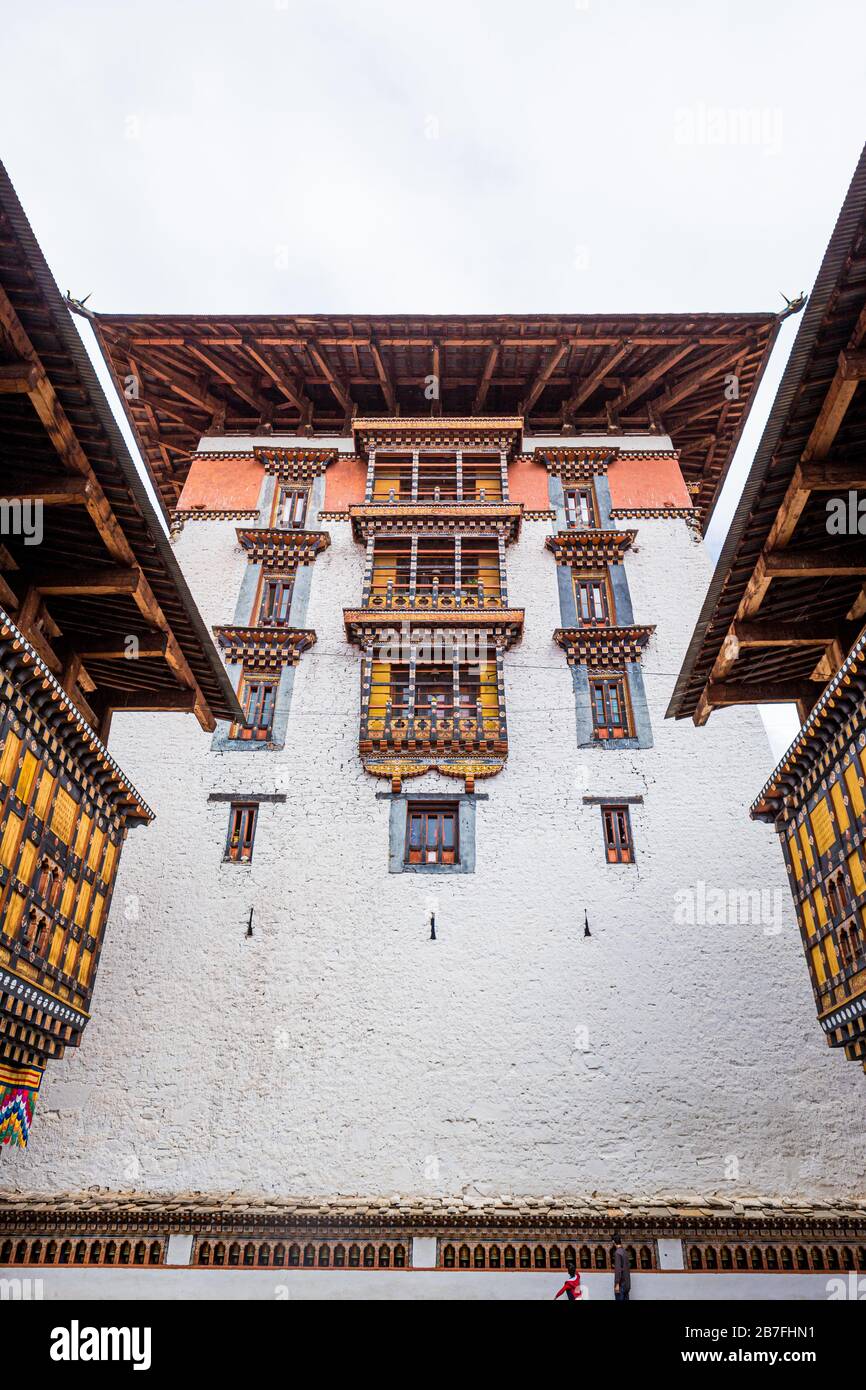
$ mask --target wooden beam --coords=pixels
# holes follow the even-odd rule
[[[525,418],[540,395],[559,363],[569,350],[569,343],[565,340],[561,340],[558,345],[548,356],[537,373],[525,399],[519,404],[517,413]]]
[[[172,711],[195,712],[195,697],[193,692],[179,686],[176,691],[147,692],[143,690],[129,691],[107,690],[103,688],[102,693],[106,700],[105,711],[117,712],[122,711]]]
[[[803,486],[813,491],[836,491],[840,489],[851,489],[866,488],[866,456],[853,460],[828,458],[823,461],[801,463],[799,470]]]
[[[498,361],[501,346],[496,341],[489,350],[481,380],[473,402],[472,414],[480,414],[483,410],[493,375]]]
[[[654,403],[661,416],[701,386],[709,379],[722,371],[755,346],[740,342],[736,348],[729,348],[706,359],[703,365],[698,367],[655,399]]]
[[[34,578],[34,586],[42,596],[53,595],[133,595],[141,582],[142,575],[137,566],[125,567],[114,567],[85,571],[45,569]]]
[[[693,344],[687,343],[674,348],[624,388],[620,394],[612,403],[616,411],[621,411],[641,396],[661,377],[670,370],[693,350]]]
[[[866,351],[859,349],[840,352],[836,371],[802,455],[802,462],[809,462],[824,459],[829,452],[859,383],[866,375]]]
[[[113,637],[91,642],[79,643],[78,654],[83,661],[103,661],[124,660],[132,662],[136,659],[161,658],[165,656],[167,647],[166,633],[150,630],[145,632]],[[134,646],[130,647],[130,639],[134,639]],[[131,656],[131,651],[135,651],[135,657]]]
[[[392,415],[397,416],[399,412],[397,397],[394,388],[384,364],[380,350],[377,344],[371,337],[370,344],[370,351],[387,407]]]
[[[733,621],[731,630],[740,648],[815,646],[824,647],[836,640],[836,634],[827,623],[743,619]]]
[[[589,375],[580,381],[573,395],[564,403],[562,410],[564,419],[569,419],[595,391],[618,363],[630,352],[633,344],[630,339],[620,339],[611,351],[593,370]]]
[[[242,399],[246,401],[257,413],[261,413],[265,404],[252,379],[236,369],[231,370],[212,354],[190,343],[187,350],[224,382]]]
[[[823,688],[823,684],[819,682],[789,680],[778,682],[751,683],[745,682],[714,682],[708,685],[705,692],[708,703],[714,708],[745,704],[794,703],[806,699],[817,699]]]
[[[40,374],[39,368],[32,362],[21,361],[11,364],[0,366],[0,394],[28,394],[34,389]]]
[[[859,542],[834,546],[816,547],[800,550],[783,549],[763,555],[765,576],[769,579],[782,577],[837,576],[854,576],[866,574],[866,546]]]
[[[243,345],[245,352],[265,373],[274,383],[282,395],[298,410],[303,423],[313,418],[313,403],[300,383],[296,381],[287,366],[278,359],[274,360],[267,351],[245,339]]]
[[[316,363],[326,378],[333,394],[346,412],[351,412],[354,408],[354,403],[348,390],[334,373],[316,339],[311,339],[306,344],[307,350],[310,356]]]
[[[77,477],[65,479],[55,480],[40,486],[35,485],[22,490],[3,490],[3,499],[7,502],[39,502],[47,506],[74,505],[83,505],[93,496],[92,484],[85,478]]]

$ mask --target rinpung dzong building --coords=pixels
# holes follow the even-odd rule
[[[123,857],[118,891],[141,905],[137,922],[113,912],[94,1030],[61,1075],[48,1071],[41,1120],[0,1201],[0,1263],[73,1267],[66,1288],[89,1287],[90,1265],[156,1266],[134,1290],[273,1297],[273,1271],[346,1274],[340,1293],[410,1292],[405,1273],[427,1267],[465,1296],[486,1293],[501,1272],[524,1294],[572,1259],[610,1291],[610,1233],[620,1226],[644,1289],[699,1294],[718,1276],[739,1293],[826,1295],[827,1270],[866,1269],[866,1211],[856,1199],[865,1161],[848,1119],[857,1093],[822,1049],[803,1050],[810,1012],[798,956],[779,916],[784,877],[763,829],[747,819],[743,788],[769,755],[757,712],[733,713],[703,732],[663,717],[709,575],[702,539],[779,324],[776,315],[635,316],[362,318],[100,316],[92,320],[174,533],[174,551],[220,647],[241,709],[201,741],[179,715],[113,716],[114,753],[142,786],[159,818]],[[706,917],[707,891],[745,890],[746,910],[723,921]]]
[[[755,800],[751,816],[773,823],[780,838],[820,1021],[829,1045],[866,1066],[866,654],[866,389],[866,156],[864,152],[837,222],[676,688],[669,712],[704,724],[714,709],[732,704],[796,701],[803,721],[800,733]]]
[[[236,708],[234,695],[122,440],[65,305],[36,244],[7,176],[0,165],[0,645],[0,1138],[4,1144],[25,1146],[45,1066],[80,1044],[87,1023],[121,851],[128,829],[152,821],[153,813],[105,745],[115,710],[190,709],[206,730]]]

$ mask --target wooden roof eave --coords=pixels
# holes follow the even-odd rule
[[[76,450],[82,480],[90,480],[90,495],[84,501],[111,555],[126,557],[140,569],[139,592],[146,600],[154,620],[167,636],[167,690],[178,684],[196,692],[195,709],[205,726],[217,715],[233,717],[238,710],[235,694],[194,602],[135,465],[120,434],[94,370],[4,168],[0,164],[0,210],[29,274],[26,285],[1,285],[8,337],[33,376],[22,384],[67,470],[63,481],[78,481],[73,470]],[[87,419],[87,448],[81,444],[80,429],[70,425],[70,409],[77,420]],[[63,380],[57,380],[58,360],[63,361]],[[50,356],[49,368],[43,359]]]
[[[859,343],[866,343],[866,309],[862,295],[852,303],[842,290],[854,267],[853,250],[866,233],[866,152],[864,148],[829,243],[739,503],[727,535],[667,711],[667,717],[691,717],[698,723],[704,723],[722,686],[735,669],[739,640],[735,625],[760,617],[760,601],[775,572],[781,573],[779,552],[787,548],[811,492],[857,485],[863,470],[849,464],[844,471],[826,460],[830,444],[854,396],[857,381],[866,376],[866,354],[858,353]],[[814,378],[829,318],[843,310],[849,321],[840,357],[832,359],[832,369],[823,368],[823,380],[817,399],[801,421],[795,412],[815,396]],[[757,683],[753,689],[732,679],[729,693],[741,696],[744,702],[763,703],[767,688]],[[800,702],[803,718],[823,685],[817,659],[814,689]],[[866,585],[859,606],[838,615],[839,623],[855,620],[866,612]],[[798,594],[790,619],[802,617],[802,597]],[[838,665],[845,653],[828,649],[828,660]]]

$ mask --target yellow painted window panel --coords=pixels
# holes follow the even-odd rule
[[[14,866],[25,822],[10,810],[8,815],[0,846],[0,861],[6,869]]]
[[[95,937],[98,936],[102,920],[105,903],[105,896],[100,893],[95,893],[94,900],[89,927],[89,934]]]
[[[81,887],[75,914],[75,925],[82,926],[85,922],[91,894],[91,885],[85,881]]]
[[[866,877],[860,857],[855,851],[848,858],[848,866],[855,895],[859,895],[866,890]]]
[[[803,867],[798,844],[795,835],[791,833],[787,842],[790,861],[794,871],[795,876],[798,881],[802,880],[803,874]]]
[[[827,800],[824,796],[815,806],[810,814],[810,819],[817,849],[819,856],[827,853],[834,843],[836,838],[835,831]]]
[[[29,839],[23,846],[16,874],[23,883],[31,884],[33,873],[37,858],[37,848]]]
[[[3,747],[2,757],[0,757],[0,782],[7,786],[11,784],[21,747],[21,739],[11,732],[9,732]]]
[[[44,821],[46,815],[54,783],[54,779],[49,772],[44,771],[40,780],[39,787],[33,809],[36,816]]]
[[[76,809],[76,803],[72,797],[64,788],[60,788],[56,795],[51,821],[51,829],[64,844],[70,845]]]
[[[832,933],[823,940],[825,952],[830,974],[835,975],[839,970],[839,964]]]
[[[866,805],[856,764],[852,763],[845,769],[844,776],[852,809],[856,817],[863,816]]]
[[[110,885],[117,855],[117,847],[114,841],[109,841],[102,868],[101,876],[104,882]]]
[[[76,832],[74,848],[74,853],[80,857],[83,857],[92,820],[88,815],[82,814],[79,820]]]
[[[805,822],[799,826],[799,835],[805,860],[808,867],[814,866],[814,856],[812,846],[809,840],[807,827]]]
[[[850,820],[843,796],[842,784],[838,781],[833,783],[831,790],[831,796],[833,807],[838,825],[841,831],[845,831],[850,826]]]
[[[15,791],[16,796],[22,801],[28,802],[38,766],[38,758],[28,749],[25,754]]]
[[[820,888],[816,888],[814,894],[814,898],[819,924],[823,926],[828,921],[825,902]]]
[[[826,974],[823,955],[820,946],[818,945],[811,949],[811,955],[814,971],[819,984],[823,984],[826,979]]]
[[[76,885],[75,881],[68,878],[64,885],[60,907],[60,911],[64,916],[69,917],[71,911]]]
[[[802,912],[808,936],[814,934],[815,928],[815,921],[810,901],[807,897],[802,904]]]
[[[60,960],[65,933],[63,928],[58,926],[54,932],[49,957],[49,963],[57,967]]]
[[[105,839],[105,832],[98,828],[93,835],[88,861],[88,867],[93,870],[97,869],[99,864]]]
[[[64,974],[73,975],[75,972],[75,966],[78,950],[78,944],[73,939],[68,945],[64,962],[62,967]]]
[[[90,975],[93,957],[93,952],[85,949],[82,953],[81,960],[79,967],[78,978],[80,983],[85,986],[88,984]]]
[[[25,897],[17,892],[12,892],[8,900],[4,914],[3,931],[8,937],[14,937],[20,923],[25,903]]]

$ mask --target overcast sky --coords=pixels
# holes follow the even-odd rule
[[[99,311],[286,313],[767,311],[812,283],[863,142],[866,81],[866,8],[860,0],[743,0],[651,4],[638,0],[439,0],[149,0],[145,3],[44,0],[30,6],[1,0],[3,61],[0,106],[3,159],[58,283]],[[717,548],[740,489],[795,330],[787,323],[746,431],[710,542]]]

